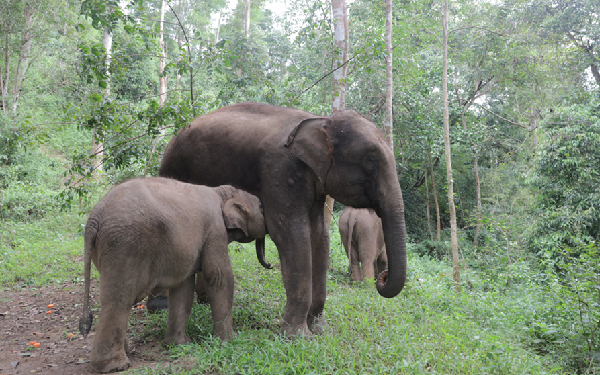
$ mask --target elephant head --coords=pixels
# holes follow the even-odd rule
[[[311,168],[322,185],[325,192],[344,205],[359,208],[372,208],[382,220],[389,269],[380,274],[377,280],[377,289],[380,295],[389,298],[396,296],[404,287],[406,275],[406,235],[403,198],[397,174],[394,154],[375,125],[354,111],[338,111],[330,117],[314,117],[303,120],[291,131],[285,145],[288,150]]]
[[[265,237],[267,233],[265,220],[264,220],[262,204],[257,197],[242,190],[238,190],[230,186],[222,186],[218,188],[219,193],[223,199],[222,208],[224,222],[228,232],[228,242],[234,241],[242,243],[247,243],[255,240],[256,252],[259,263],[265,268],[272,269],[271,264],[267,263],[265,259]],[[236,195],[241,196],[242,200],[237,200],[231,199]],[[250,202],[250,204],[244,204],[244,202]]]

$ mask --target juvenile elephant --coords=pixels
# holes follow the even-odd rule
[[[339,111],[330,116],[317,116],[304,111],[258,103],[241,103],[225,107],[196,118],[171,139],[166,148],[158,175],[196,184],[212,186],[229,184],[258,196],[263,203],[266,223],[271,237],[278,249],[287,302],[281,328],[282,334],[310,336],[322,332],[324,325],[323,311],[326,300],[326,275],[328,267],[329,238],[324,225],[324,204],[327,193],[344,205],[361,208],[372,208],[381,216],[390,270],[379,275],[376,286],[379,294],[388,298],[396,296],[404,287],[406,272],[406,256],[404,206],[393,153],[374,124],[354,111]]]
[[[215,334],[224,340],[232,338],[232,308],[234,288],[234,278],[227,251],[228,243],[232,241],[248,241],[265,236],[265,224],[258,197],[229,186],[210,187],[188,184],[165,178],[132,179],[115,187],[102,198],[90,213],[85,229],[85,295],[80,329],[85,336],[90,330],[92,317],[89,306],[91,260],[100,273],[100,295],[101,315],[91,351],[91,365],[94,371],[108,372],[126,369],[130,363],[125,352],[125,339],[129,314],[132,306],[143,299],[152,291],[168,290],[168,318],[165,339],[166,344],[182,344],[191,341],[185,332],[193,300],[195,272],[200,272],[205,281],[206,291],[211,308]]]
[[[373,278],[381,272],[387,267],[387,257],[381,220],[377,215],[373,209],[357,209],[350,207],[346,207],[340,216],[339,223],[339,228],[341,240],[349,259],[351,278],[355,281],[362,281],[367,278]]]

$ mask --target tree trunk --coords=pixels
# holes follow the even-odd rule
[[[105,50],[106,56],[105,67],[107,72],[106,75],[106,81],[105,96],[108,97],[111,91],[110,88],[110,74],[109,70],[111,62],[112,44],[112,33],[106,28],[104,28],[103,33],[103,46]],[[103,143],[97,138],[97,129],[94,129],[92,139],[92,147],[91,151],[93,171],[101,171],[102,169]]]
[[[344,65],[340,68],[333,72],[334,88],[334,93],[332,105],[332,113],[345,109],[345,95],[346,63],[348,52],[348,21],[345,0],[332,0],[332,9],[334,20],[334,44],[338,53],[333,53],[338,57],[334,63],[334,67],[338,67]],[[331,196],[326,196],[325,219],[326,230],[330,229],[333,207],[335,201]]]
[[[442,42],[443,58],[442,81],[443,120],[444,128],[444,138],[447,176],[448,194],[448,202],[450,214],[451,236],[451,241],[453,261],[453,279],[455,283],[456,291],[460,291],[460,274],[457,235],[457,227],[455,207],[453,193],[453,184],[451,158],[451,152],[449,134],[449,110],[447,82],[448,84],[447,68],[448,60],[447,56],[448,42],[447,24],[448,10],[448,0],[443,0],[442,13]]]
[[[24,15],[25,23],[22,33],[22,41],[16,71],[14,84],[12,88],[12,110],[14,114],[16,114],[21,91],[29,65],[30,56],[33,39],[33,26],[35,19],[35,14],[36,10],[32,2],[27,2],[25,5]]]
[[[246,38],[249,38],[250,20],[250,16],[251,0],[244,0],[243,3],[244,4],[245,18],[244,30],[245,32]]]
[[[333,72],[333,77],[334,83],[333,112],[345,109],[346,64],[348,49],[348,45],[347,41],[348,35],[347,20],[347,16],[345,0],[332,0],[332,7],[334,22],[334,44],[338,52],[336,55],[336,59],[334,62],[334,68],[339,68]]]
[[[385,34],[386,50],[387,54],[386,59],[386,101],[385,138],[392,151],[394,151],[393,136],[393,108],[392,104],[393,98],[393,77],[392,73],[393,63],[392,55],[393,51],[392,44],[392,0],[386,0],[386,30]]]
[[[425,168],[424,171],[425,175],[426,195],[426,213],[427,219],[428,231],[430,238],[431,241],[433,241],[433,235],[431,230],[430,219],[430,213],[429,196],[428,179],[427,172],[427,168]]]
[[[482,225],[482,209],[481,196],[480,181],[478,171],[478,155],[479,154],[475,153],[474,158],[474,169],[476,193],[477,215],[477,219],[476,230],[473,244],[476,248],[478,245],[478,238]]]
[[[222,14],[222,10],[221,12],[220,10],[218,18],[217,26],[215,34],[215,40],[214,42],[215,44],[218,43],[219,39],[220,30]]]
[[[164,20],[166,7],[165,0],[161,0],[160,17],[160,26],[159,45],[161,52],[159,63],[159,106],[163,106],[166,101],[167,97],[167,77],[163,75],[166,64],[166,49],[164,39]]]
[[[440,212],[439,205],[437,197],[437,192],[434,175],[433,164],[431,159],[431,155],[429,153],[429,161],[431,170],[432,188],[433,196],[436,209],[436,238],[439,243],[441,240],[441,225]]]
[[[597,65],[595,63],[591,63],[590,66],[591,72],[595,79],[597,84],[600,85],[600,72]]]
[[[3,71],[0,71],[0,87],[2,98],[2,108],[5,114],[8,110],[9,97],[8,94],[8,87],[10,76],[10,71],[9,62],[10,64],[9,55],[9,48],[10,34],[8,29],[5,36],[4,55],[4,67]]]

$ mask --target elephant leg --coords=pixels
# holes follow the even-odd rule
[[[326,284],[329,261],[329,233],[325,221],[323,208],[324,202],[317,202],[311,213],[311,246],[312,252],[311,256],[312,264],[312,299],[310,308],[307,318],[307,324],[312,333],[317,334],[321,334],[325,329],[325,319],[323,315],[323,311],[326,301],[327,289]]]
[[[376,255],[376,251],[373,246],[365,246],[365,244],[362,244],[359,250],[361,266],[362,270],[362,279],[375,279]]]
[[[195,290],[198,304],[207,304],[210,302],[209,301],[206,288],[207,288],[206,280],[202,271],[201,271],[197,273],[196,278],[196,283]]]
[[[101,312],[96,334],[93,341],[90,358],[93,371],[101,373],[125,370],[131,365],[125,350],[127,325],[130,311],[135,299],[133,295],[121,295],[124,293],[114,293],[120,290],[126,291],[131,290],[129,286],[106,284],[102,284],[102,275],[101,278],[101,294],[100,298],[101,306]],[[109,279],[107,276],[103,279]]]
[[[194,283],[195,275],[192,275],[187,278],[179,285],[169,290],[168,302],[169,308],[165,341],[166,344],[183,344],[191,342],[191,339],[186,335],[185,331],[188,320],[191,313],[194,291]]]
[[[234,278],[232,269],[229,258],[226,253],[221,256],[210,256],[203,260],[203,270],[202,274],[204,278],[203,283],[209,303],[210,303],[214,330],[214,335],[225,341],[234,338],[232,312],[234,289]]]
[[[377,275],[378,275],[386,269],[388,264],[387,254],[384,247],[379,255],[377,259]]]
[[[282,219],[268,215],[266,217],[270,235],[278,250],[281,264],[282,277],[286,293],[286,306],[281,325],[281,334],[288,336],[313,336],[307,325],[307,319],[312,300],[312,269],[311,252],[309,248],[311,244],[308,223],[308,217],[301,217],[295,216]],[[265,212],[270,212],[268,207],[265,203]]]
[[[360,259],[358,250],[358,246],[356,242],[352,240],[349,241],[350,248],[348,256],[349,256],[349,268],[351,277],[353,281],[360,281],[364,280],[362,274],[360,267]]]

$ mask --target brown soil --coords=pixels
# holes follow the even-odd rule
[[[81,284],[66,283],[38,288],[26,288],[6,290],[0,290],[0,375],[41,373],[42,374],[92,374],[89,362],[90,351],[94,330],[85,338],[78,333],[78,322],[82,312],[83,288]],[[154,368],[170,360],[160,338],[143,335],[143,324],[138,324],[128,336],[129,357],[132,363],[132,368],[150,367]],[[132,316],[142,319],[147,313],[145,309],[132,308]],[[91,294],[96,296],[99,289],[98,283],[93,281]],[[33,347],[30,342],[40,342],[40,347]],[[95,322],[98,318],[98,314],[94,313]],[[49,303],[55,306],[49,308]]]

